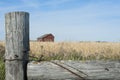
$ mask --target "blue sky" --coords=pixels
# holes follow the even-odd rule
[[[120,0],[0,0],[0,25],[0,40],[4,40],[5,36],[4,18],[4,14],[9,12],[18,11],[25,11],[30,13],[30,39],[32,40],[36,40],[36,38],[42,35],[47,33],[51,33],[55,35],[55,41],[120,41]]]

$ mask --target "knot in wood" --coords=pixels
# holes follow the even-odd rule
[[[18,55],[14,55],[14,58],[18,58],[19,56]]]

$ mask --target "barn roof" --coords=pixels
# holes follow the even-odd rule
[[[51,33],[49,34],[45,34],[37,38],[39,39],[44,38],[50,35],[52,35],[54,37]]]

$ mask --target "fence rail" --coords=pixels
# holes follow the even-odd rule
[[[108,61],[110,60],[104,61],[96,61],[98,60],[94,61],[75,61],[69,60],[65,61],[53,60],[55,61],[50,62],[52,61],[35,62],[30,62],[28,65],[28,80],[68,80],[66,79],[75,80],[120,80],[120,61]]]

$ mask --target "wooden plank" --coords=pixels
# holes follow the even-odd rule
[[[74,62],[72,61],[71,61],[67,62],[69,61],[65,62],[64,60],[64,63],[70,66],[75,67],[85,73],[88,74],[88,77],[86,78],[91,79],[112,79],[117,78],[119,80],[120,79],[119,74],[120,76],[120,62],[118,61],[91,61],[81,62],[77,61],[79,62],[75,61]]]
[[[59,80],[64,79],[62,80],[67,79],[74,79],[72,80],[77,79],[79,80],[79,78],[66,70],[50,62],[42,62],[37,64],[31,63],[29,63],[28,66],[28,80],[50,80],[48,79],[55,80]]]
[[[84,77],[85,80],[119,80],[120,78],[120,62],[118,61],[53,61],[55,62],[62,65],[63,66],[69,69],[79,75],[83,77]],[[65,69],[64,69],[57,65],[53,64],[50,62],[43,62],[37,63],[31,62],[30,64],[29,62],[28,69],[28,80],[68,80],[66,79],[71,80],[84,80],[82,79],[81,79],[77,76],[73,74]],[[81,73],[82,71],[84,73]],[[79,72],[80,70],[81,72]],[[87,77],[86,75],[87,73]]]
[[[6,63],[5,61],[6,75],[6,80],[27,80],[27,76],[26,72],[27,68],[27,62],[26,60],[28,59],[29,43],[29,13],[25,12],[10,12],[5,15],[5,22],[6,38],[6,50],[5,57]]]

